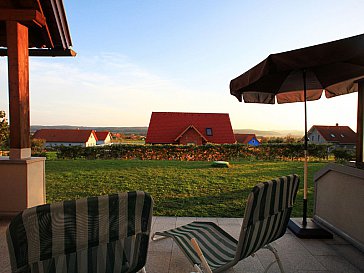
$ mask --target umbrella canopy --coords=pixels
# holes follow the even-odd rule
[[[305,102],[303,78],[303,70],[306,74],[306,90],[307,88],[306,100],[310,101],[319,99],[324,89],[327,98],[350,93],[357,91],[357,86],[354,81],[364,76],[364,34],[359,35],[335,41],[299,49],[276,54],[271,54],[264,60],[252,68],[230,82],[230,93],[236,97],[239,101],[243,101],[249,103],[258,103],[275,104],[275,97],[278,103],[299,102]]]
[[[364,34],[356,36],[295,50],[270,55],[264,60],[240,76],[230,81],[230,93],[236,97],[239,101],[243,101],[249,103],[255,103],[274,104],[277,99],[277,103],[301,102],[305,102],[305,145],[304,184],[303,215],[303,226],[307,224],[307,120],[307,114],[306,101],[310,101],[319,99],[324,91],[327,98],[333,97],[358,91],[358,85],[355,83],[364,76]]]

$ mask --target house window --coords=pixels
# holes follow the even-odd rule
[[[311,139],[312,138],[311,140],[314,141],[314,136],[312,135]]]
[[[317,137],[318,139],[318,143],[320,140],[320,135],[318,135]]]
[[[206,128],[206,135],[208,136],[212,136],[213,135],[212,128]]]

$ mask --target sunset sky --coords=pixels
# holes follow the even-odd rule
[[[74,49],[78,53],[75,58],[50,58],[32,57],[30,63],[30,85],[31,125],[121,126],[148,126],[152,111],[229,113],[234,129],[250,128],[260,130],[303,130],[303,103],[276,105],[244,104],[229,94],[229,82],[271,54],[339,39],[363,33],[364,17],[364,1],[358,0],[257,1],[179,0],[170,1],[164,0],[106,0],[63,0],[66,11]],[[308,103],[308,125],[348,125],[355,130],[357,94],[351,94],[327,100],[325,97],[318,101]],[[0,58],[0,110],[8,111],[7,58]]]

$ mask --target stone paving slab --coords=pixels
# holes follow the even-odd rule
[[[364,272],[364,253],[359,250],[338,236],[334,236],[334,240],[327,240],[299,239],[288,231],[285,235],[271,244],[277,249],[282,261],[284,267],[287,273],[357,273]],[[166,273],[193,272],[193,267],[176,244],[170,238],[157,241],[151,241],[149,247],[146,269],[148,273]],[[152,224],[152,232],[164,230],[186,224],[192,221],[213,221],[234,237],[238,238],[240,231],[242,220],[241,218],[207,218],[185,217],[153,217]],[[267,250],[263,249],[258,251],[254,257],[249,257],[240,262],[231,269],[225,272],[232,273],[263,272],[265,267],[274,259],[273,254]],[[10,267],[5,232],[9,221],[0,220],[0,273],[11,273]],[[278,266],[275,263],[268,272],[279,272]]]
[[[278,251],[285,269],[287,273],[308,273],[361,272],[364,265],[364,254],[344,240],[336,235],[333,240],[318,240],[308,239],[304,240],[296,237],[288,230],[284,236],[272,244]],[[149,253],[153,255],[157,253],[166,258],[163,259],[154,257],[166,265],[161,272],[192,272],[193,268],[175,243],[170,239],[165,239],[155,242],[150,242],[150,248]],[[263,272],[265,267],[275,258],[270,251],[263,249],[258,251],[254,257],[249,257],[235,265],[229,272]],[[217,224],[234,237],[238,238],[240,231],[242,220],[241,218],[196,218],[197,221],[211,221]],[[195,220],[193,217],[183,218],[156,218],[153,230],[158,230],[158,227],[163,227],[162,231],[168,226],[172,228],[185,224]],[[150,268],[156,264],[156,260],[149,258],[146,269]],[[268,272],[280,272],[278,267],[275,263]],[[166,267],[170,268],[166,271]],[[165,242],[170,242],[171,244]]]

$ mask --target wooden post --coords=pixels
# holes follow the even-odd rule
[[[29,98],[29,66],[28,31],[27,27],[15,21],[7,21],[6,24],[7,37],[8,59],[9,96],[10,138],[10,159],[23,159],[31,157],[30,134]]]
[[[363,155],[364,135],[364,80],[360,80],[359,82],[358,80],[358,98],[357,119],[357,133],[356,154],[356,164],[358,167],[363,166],[364,159]]]

